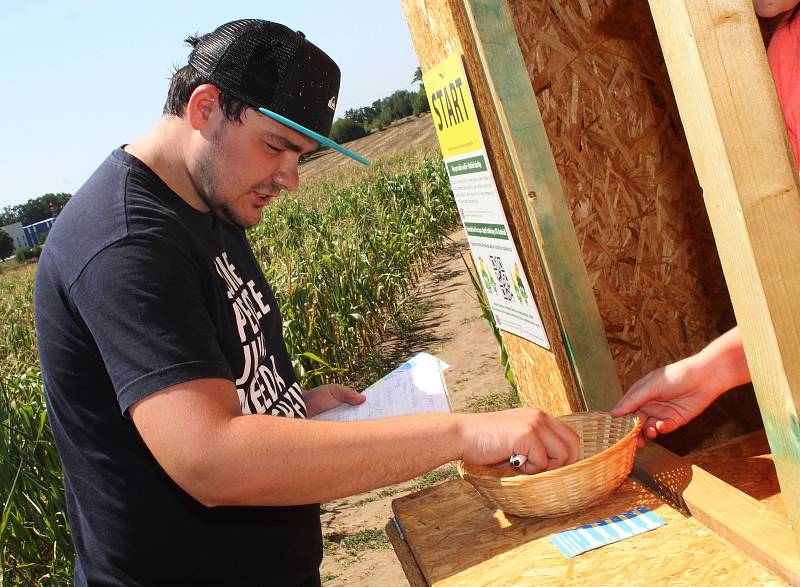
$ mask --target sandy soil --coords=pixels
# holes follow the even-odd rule
[[[389,341],[395,345],[396,356],[409,356],[424,351],[435,355],[450,365],[445,375],[453,410],[465,410],[474,404],[473,398],[511,392],[499,360],[499,349],[487,321],[483,318],[460,253],[468,254],[464,231],[453,233],[454,245],[439,257],[419,284],[415,301],[426,309],[424,317],[415,324],[410,335],[403,340]],[[417,479],[396,486],[324,504],[322,508],[323,533],[329,543],[321,570],[324,586],[399,586],[408,585],[401,567],[389,544],[373,544],[376,548],[347,548],[347,537],[365,536],[365,531],[372,530],[367,536],[378,536],[391,517],[391,501],[416,489]]]

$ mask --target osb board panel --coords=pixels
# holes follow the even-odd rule
[[[525,406],[537,407],[554,416],[569,414],[584,409],[574,387],[571,370],[565,374],[560,370],[552,353],[520,337],[504,331],[502,335],[516,381],[520,399]],[[552,341],[551,345],[559,352],[560,341]],[[530,277],[530,270],[526,266],[525,270]]]
[[[732,313],[699,186],[694,173],[646,0],[549,0],[538,2],[509,0],[522,49],[561,178],[620,377],[625,388],[649,370],[692,354],[732,324]]]
[[[451,481],[393,502],[393,509],[421,571],[431,585],[445,586],[520,585],[742,585],[786,585],[763,566],[742,554],[692,518],[685,518],[630,477],[610,499],[581,513],[554,519],[530,519],[509,517],[487,505],[467,482],[460,480]],[[666,522],[665,527],[568,559],[551,543],[550,534],[626,511],[639,505],[647,506]]]
[[[401,564],[402,568],[410,587],[427,587],[428,583],[423,576],[406,540],[399,534],[395,525],[391,519],[385,527],[385,531],[389,539],[395,554]]]
[[[735,323],[710,226],[646,0],[509,0],[518,38],[546,128],[562,184],[623,389],[653,369],[693,354]],[[701,417],[663,442],[678,454],[754,430],[761,425],[751,388],[724,395]]]
[[[770,448],[764,430],[761,430],[730,440],[720,445],[687,455],[686,459],[748,495],[758,500],[771,510],[786,517],[786,512]]]
[[[526,211],[521,203],[515,178],[494,112],[467,21],[462,3],[454,0],[402,0],[402,4],[422,71],[427,71],[454,51],[462,55],[489,159],[509,224],[552,347],[551,352],[510,333],[502,333],[523,402],[527,405],[539,407],[553,414],[559,415],[582,409],[582,402],[576,390],[570,365],[562,343],[558,324],[549,298],[548,289],[538,258]]]

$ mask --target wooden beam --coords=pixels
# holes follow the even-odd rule
[[[465,0],[466,10],[505,146],[513,164],[517,186],[514,195],[527,213],[530,231],[535,234],[542,266],[547,278],[554,308],[559,320],[564,345],[570,357],[577,384],[587,410],[607,410],[614,406],[621,396],[620,383],[607,341],[606,334],[583,259],[548,138],[521,51],[507,1],[487,0]]]
[[[698,177],[704,191],[704,197],[737,320],[739,324],[758,402],[766,429],[790,521],[796,538],[800,536],[800,427],[796,410],[800,396],[800,273],[797,266],[800,243],[800,190],[779,106],[751,0],[650,0],[650,5]]]
[[[787,519],[754,499],[697,466],[693,465],[659,445],[648,442],[646,446],[638,450],[632,474],[664,499],[686,514],[692,516],[759,562],[794,585],[800,585],[800,558],[794,546],[794,536]]]

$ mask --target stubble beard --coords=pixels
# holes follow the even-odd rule
[[[247,221],[239,215],[230,203],[221,195],[220,180],[224,173],[219,163],[222,159],[222,147],[223,137],[231,122],[227,121],[216,130],[210,139],[210,147],[203,151],[198,158],[196,172],[193,181],[195,189],[201,199],[215,215],[224,221],[243,228],[249,228],[259,223],[260,219],[254,223]]]

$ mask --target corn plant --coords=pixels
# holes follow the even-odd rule
[[[67,520],[61,466],[47,420],[41,388],[41,377],[37,371],[33,370],[0,383],[0,496],[4,502],[0,523],[0,544],[2,551],[0,562],[0,585],[64,585],[71,581],[73,552]]]
[[[0,379],[12,375],[24,373],[37,364],[38,358],[33,321],[32,303],[35,265],[30,264],[0,275],[0,332]]]
[[[0,320],[3,326],[0,330],[0,497],[3,507],[0,523],[0,585],[62,585],[71,582],[72,566],[72,549],[66,517],[61,468],[46,417],[33,322],[32,299],[35,265],[29,264],[0,274]]]
[[[427,156],[413,161],[407,155],[343,186],[329,179],[313,183],[298,195],[286,197],[267,209],[262,223],[249,233],[252,246],[277,296],[284,321],[285,340],[303,385],[319,384],[334,378],[352,381],[387,331],[405,313],[411,287],[423,268],[442,247],[447,233],[453,228],[458,218],[445,170],[439,158]]]
[[[482,315],[488,322],[500,349],[500,361],[504,369],[504,374],[505,378],[511,387],[517,403],[519,403],[518,389],[505,345],[500,330],[497,326],[490,304],[477,275],[477,271],[472,261],[472,257],[466,258],[462,255],[462,259],[475,291],[476,295],[476,299],[481,309]]]

